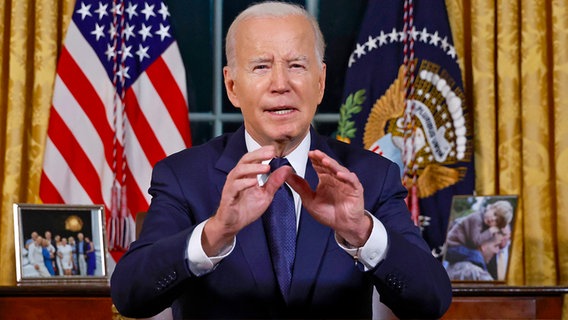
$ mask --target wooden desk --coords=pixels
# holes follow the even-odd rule
[[[453,293],[454,297],[452,304],[443,319],[561,319],[563,295],[568,294],[568,287],[520,287],[500,285],[488,285],[454,284]],[[86,319],[112,319],[113,315],[109,287],[105,285],[94,285],[49,286],[0,287],[0,319]],[[389,310],[380,316],[381,319],[396,319]]]
[[[442,318],[443,320],[456,319],[561,319],[562,313],[563,296],[568,293],[568,287],[540,287],[508,286],[500,284],[457,284],[453,283],[453,299],[450,308]],[[398,319],[387,307],[379,303],[374,309],[377,319],[386,320],[394,320]]]
[[[517,286],[470,284],[453,284],[453,301],[448,311],[442,319],[561,319],[562,315],[563,296],[568,293],[568,287],[533,287]]]
[[[112,319],[112,303],[110,297],[110,290],[108,285],[90,284],[88,285],[75,284],[71,285],[63,285],[55,286],[51,285],[8,287],[0,287],[0,319],[28,320],[31,319],[62,319],[108,320]]]

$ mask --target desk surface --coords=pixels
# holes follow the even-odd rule
[[[17,286],[0,286],[0,297],[13,296],[25,296],[29,295],[38,296],[84,296],[99,297],[110,296],[110,288],[108,284],[77,283],[71,284],[44,284],[34,285],[30,284]],[[530,296],[539,295],[539,296],[568,294],[568,286],[510,286],[502,284],[468,283],[453,283],[453,297],[476,296]]]
[[[454,283],[453,288],[453,299],[452,304],[443,319],[561,319],[562,313],[563,296],[568,293],[568,287],[558,286],[508,286],[503,284],[463,283]],[[28,285],[22,286],[0,286],[0,311],[14,313],[16,319],[46,318],[53,317],[61,319],[76,319],[77,314],[81,314],[82,319],[110,319],[113,315],[109,284],[77,284]],[[383,319],[397,319],[387,308],[377,310]]]
[[[557,295],[568,294],[568,287],[562,286],[510,286],[503,284],[467,283],[454,283],[452,290],[454,297],[465,296],[532,296],[537,295],[541,296],[550,295]]]
[[[55,296],[60,297],[64,296],[69,297],[79,296],[80,297],[110,297],[110,288],[109,284],[77,283],[71,284],[42,284],[34,285],[30,284],[15,286],[0,286],[0,297],[19,297],[32,296],[37,297],[46,296],[53,297]]]

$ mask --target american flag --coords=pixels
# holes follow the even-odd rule
[[[44,203],[89,204],[104,204],[109,248],[116,261],[134,238],[134,220],[136,213],[147,210],[150,200],[147,192],[154,163],[168,155],[191,145],[186,88],[185,69],[169,21],[170,14],[166,5],[160,0],[133,1],[109,0],[78,0],[75,7],[58,63],[40,186],[40,197]]]

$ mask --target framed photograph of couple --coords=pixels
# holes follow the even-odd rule
[[[497,195],[485,196],[461,195],[453,197],[443,259],[443,263],[451,280],[455,282],[505,282],[509,265],[512,243],[512,238],[518,202],[518,195]]]
[[[107,249],[104,222],[104,207],[100,205],[62,205],[40,204],[13,204],[16,263],[16,277],[18,285],[33,284],[38,284],[95,282],[100,283],[108,282],[109,275],[107,271],[106,258]]]

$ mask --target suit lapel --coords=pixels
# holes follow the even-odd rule
[[[292,304],[301,304],[309,301],[309,297],[318,275],[318,271],[328,245],[333,237],[333,230],[315,221],[307,211],[302,208],[298,232],[296,255],[293,270],[292,282],[288,301]],[[240,232],[237,236],[237,244],[235,250],[242,253],[257,284],[257,288],[267,295],[271,295],[278,291],[277,281],[275,277],[271,262],[265,234],[261,219],[258,219]],[[247,152],[244,136],[244,127],[242,127],[229,137],[225,148],[215,166],[220,175],[215,179],[219,193],[221,193],[228,173],[232,170],[243,155]],[[317,133],[311,128],[311,150],[318,149],[335,158],[334,154],[329,147]],[[319,180],[310,160],[308,160],[305,177],[314,191],[317,186]]]
[[[254,222],[239,232],[237,236],[237,244],[235,250],[239,250],[243,255],[257,285],[257,288],[263,296],[270,296],[278,293],[279,289],[272,265],[268,245],[267,247],[266,237],[263,226],[260,219]]]
[[[297,245],[290,294],[290,303],[302,304],[310,300],[309,296],[313,291],[312,289],[318,276],[318,272],[331,237],[333,237],[333,232],[330,228],[319,223],[303,207],[302,209],[298,231]],[[312,128],[311,133],[312,144],[310,150],[318,149],[329,154],[330,150],[320,137]],[[315,190],[319,181],[316,173],[310,161],[308,160],[305,179],[307,180],[313,190]]]
[[[216,170],[217,168],[219,174],[214,181],[220,194],[221,194],[224,185],[228,174],[236,165],[242,156],[247,152],[244,134],[244,128],[242,125],[238,130],[228,137],[221,154],[215,165]]]
[[[237,241],[234,253],[241,253],[249,268],[257,285],[258,290],[261,290],[264,295],[272,295],[278,289],[271,263],[269,251],[266,241],[263,240],[266,238],[261,219],[258,220],[241,230],[237,236]],[[215,166],[219,175],[215,180],[219,194],[221,194],[227,175],[236,165],[242,156],[247,152],[244,134],[244,128],[242,125],[236,132],[229,137],[224,149]]]

